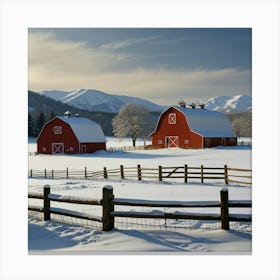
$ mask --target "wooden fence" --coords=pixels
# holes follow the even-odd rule
[[[112,147],[107,147],[106,150],[108,152],[120,152],[133,151],[140,150],[144,150],[149,146],[143,145],[139,145],[135,146],[128,146]]]
[[[42,212],[44,221],[51,219],[51,214],[55,214],[94,221],[102,223],[102,230],[107,231],[113,229],[115,224],[115,217],[143,218],[150,219],[165,219],[200,220],[214,220],[221,221],[221,229],[230,230],[230,221],[246,222],[251,222],[252,220],[251,214],[229,214],[229,208],[234,207],[242,208],[247,207],[252,207],[252,202],[248,200],[243,200],[237,201],[228,199],[228,190],[224,187],[220,192],[220,201],[162,201],[140,200],[117,198],[114,197],[112,185],[103,187],[103,196],[101,200],[93,199],[83,199],[74,197],[51,194],[49,185],[45,185],[44,188],[43,194],[31,193],[28,194],[28,198],[37,199],[43,199],[43,207],[28,206],[28,210],[33,211]],[[135,207],[149,207],[153,208],[157,207],[162,208],[166,207],[175,208],[220,208],[220,214],[182,213],[183,212],[167,213],[162,211],[136,212],[132,210],[128,211],[115,211],[115,206],[119,205]],[[100,217],[63,209],[51,207],[51,201],[58,202],[80,204],[84,204],[102,206],[102,217]]]
[[[44,179],[64,178],[68,179],[73,178],[80,178],[113,179],[119,178],[122,179],[136,179],[140,181],[144,179],[161,181],[172,179],[181,179],[185,183],[197,181],[201,183],[211,180],[222,181],[227,185],[230,183],[244,185],[252,185],[252,171],[249,169],[231,168],[226,165],[223,167],[206,167],[202,165],[197,167],[187,166],[189,165],[168,167],[159,166],[156,168],[146,168],[139,165],[132,167],[125,167],[121,164],[119,168],[111,169],[103,168],[103,170],[97,171],[91,171],[86,167],[82,170],[70,170],[67,168],[64,170],[46,170],[48,169],[41,170],[29,169],[29,178],[46,178]]]

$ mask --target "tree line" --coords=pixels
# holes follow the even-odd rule
[[[54,112],[52,110],[47,114],[45,114],[41,109],[37,115],[33,116],[29,113],[28,116],[28,136],[31,137],[37,137],[45,123],[54,118],[55,116]]]
[[[158,114],[153,113],[149,112],[146,108],[138,104],[127,104],[120,110],[118,114],[114,116],[111,120],[113,135],[117,137],[130,137],[132,141],[132,144],[134,147],[138,138],[146,139],[151,134],[155,127],[158,118]],[[251,113],[243,113],[229,116],[232,126],[234,132],[240,137],[250,137],[251,135],[252,120]],[[37,114],[32,116],[29,112],[28,119],[28,136],[33,137],[37,137],[45,123],[56,117],[53,111],[46,113],[42,110]],[[102,115],[100,120],[102,121]],[[107,136],[106,132],[104,131]]]

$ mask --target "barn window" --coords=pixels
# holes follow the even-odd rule
[[[69,148],[70,152],[73,152],[73,147],[71,147]]]
[[[46,152],[46,148],[44,147],[42,148],[43,152]]]
[[[162,144],[162,140],[158,140],[158,144]]]
[[[176,114],[174,113],[170,113],[168,116],[168,123],[171,124],[176,124]]]
[[[187,139],[185,139],[184,142],[184,144],[189,144],[189,140]]]
[[[62,134],[62,127],[60,126],[54,126],[53,129],[54,134]]]

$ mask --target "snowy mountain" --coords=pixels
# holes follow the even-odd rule
[[[205,107],[210,110],[219,111],[228,114],[244,112],[247,112],[252,110],[252,100],[251,96],[245,95],[238,95],[234,96],[220,96],[211,98],[205,102]]]
[[[139,104],[145,106],[148,110],[153,111],[162,111],[163,107],[148,101],[144,99],[139,98],[120,95],[111,95],[104,92],[98,90],[88,89],[76,89],[78,90],[70,91],[48,90],[39,91],[39,93],[50,98],[60,101],[66,104],[74,106],[78,108],[90,111],[95,111],[110,112],[117,113],[122,107],[128,103],[134,103]]]
[[[75,107],[85,110],[97,112],[106,112],[117,113],[125,105],[129,103],[134,103],[142,105],[151,111],[156,112],[162,112],[167,106],[161,106],[141,98],[125,96],[123,95],[112,95],[98,90],[88,89],[78,89],[73,91],[47,90],[37,92],[45,96]],[[219,96],[211,98],[204,103],[206,108],[210,110],[219,111],[228,114],[246,112],[251,111],[252,107],[252,101],[251,96],[245,95],[238,95],[234,96]]]

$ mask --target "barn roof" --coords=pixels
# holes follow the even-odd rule
[[[205,137],[236,137],[236,135],[232,132],[232,128],[229,120],[227,116],[219,112],[206,109],[198,109],[186,108],[177,106],[173,106],[178,110],[184,114],[187,120],[191,130]]]
[[[231,125],[229,120],[227,116],[219,112],[206,109],[202,109],[198,108],[195,109],[177,106],[172,106],[163,112],[158,120],[160,121],[162,115],[171,108],[174,108],[184,114],[187,121],[191,130],[196,133],[204,137],[237,137],[232,131]]]
[[[58,116],[59,119],[68,124],[69,124],[75,134],[77,138],[80,143],[86,143],[95,142],[100,143],[106,142],[106,138],[105,137],[102,129],[100,125],[93,121],[89,119],[85,118],[76,117]]]

